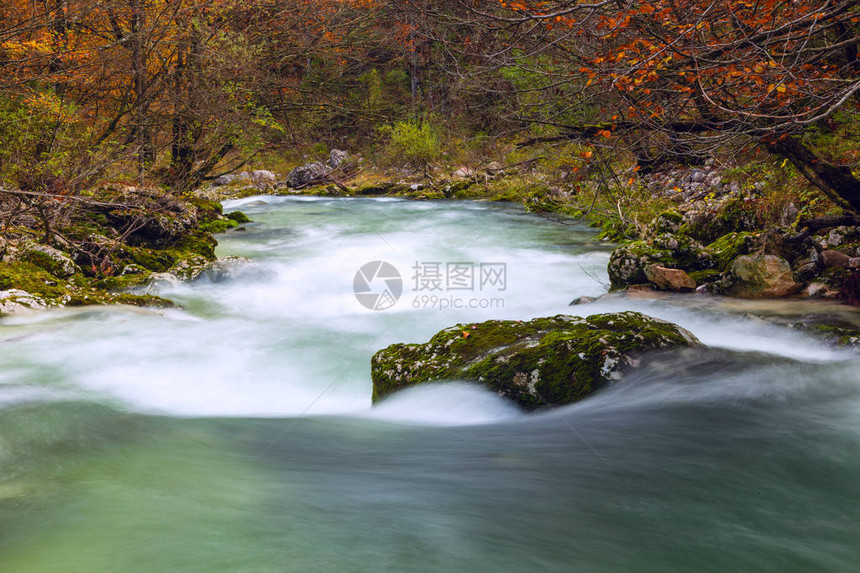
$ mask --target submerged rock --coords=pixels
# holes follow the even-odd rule
[[[619,378],[625,370],[638,364],[637,357],[649,351],[697,345],[698,341],[691,333],[676,325],[634,312],[592,315],[586,318],[562,315],[523,322],[494,320],[476,324],[461,324],[441,331],[424,344],[394,344],[376,353],[372,359],[373,399],[377,401],[399,390],[419,383],[455,379],[476,381],[530,409],[542,406],[571,403],[587,397],[608,383]]]

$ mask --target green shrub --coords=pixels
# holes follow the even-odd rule
[[[427,119],[420,121],[401,121],[385,128],[384,131],[388,133],[389,137],[385,153],[393,163],[408,164],[427,173],[432,163],[438,160],[442,154],[439,130]]]

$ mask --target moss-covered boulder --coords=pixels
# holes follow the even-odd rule
[[[779,297],[793,294],[800,290],[803,285],[796,282],[787,261],[774,255],[743,255],[734,260],[724,280],[723,293],[734,296],[747,298],[770,297]]]
[[[67,278],[81,271],[70,257],[65,253],[56,248],[31,241],[25,241],[18,246],[16,254],[12,259],[31,263],[40,268],[60,278]]]
[[[751,233],[745,232],[734,232],[724,235],[707,246],[708,250],[712,253],[716,267],[720,272],[725,271],[736,258],[750,253],[754,246],[754,237]]]
[[[587,397],[608,383],[619,378],[626,369],[637,364],[637,358],[646,352],[700,344],[691,333],[675,325],[634,312],[593,315],[586,318],[561,315],[524,322],[495,320],[474,324],[460,324],[437,333],[426,344],[394,344],[376,353],[372,359],[373,399],[377,401],[403,388],[422,383],[454,379],[478,382],[530,409],[542,406],[571,403]]]
[[[713,258],[709,251],[688,236],[665,233],[647,241],[635,241],[619,247],[612,253],[607,269],[612,289],[616,289],[631,285],[649,282],[645,269],[651,265],[658,265],[668,268],[682,269],[688,272],[714,268]]]
[[[611,255],[607,269],[610,280],[611,288],[616,289],[629,285],[645,283],[648,279],[645,273],[645,268],[653,264],[668,266],[675,265],[671,250],[657,248],[645,241],[635,241],[616,248]]]
[[[667,210],[657,215],[648,225],[648,233],[655,236],[666,233],[677,233],[684,222],[684,216],[676,210]]]

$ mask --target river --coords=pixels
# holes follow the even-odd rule
[[[224,205],[247,213],[255,222],[219,238],[218,255],[239,255],[253,260],[224,276],[184,284],[158,283],[157,292],[180,303],[183,309],[81,308],[2,318],[0,329],[0,571],[5,573],[232,572],[727,572],[855,572],[860,562],[860,380],[857,355],[746,315],[751,305],[775,312],[801,302],[750,303],[689,295],[652,298],[610,297],[570,308],[571,298],[604,294],[610,247],[593,239],[594,229],[551,222],[504,204],[363,199],[252,197]],[[579,404],[528,414],[477,386],[455,382],[415,388],[371,405],[370,356],[393,342],[423,342],[443,327],[493,318],[525,319],[558,314],[588,314],[636,309],[691,329],[709,348],[658,356],[616,384]],[[386,285],[398,301],[378,299],[383,310],[368,310],[355,295],[357,272],[368,262],[384,262],[401,276],[370,276],[371,295]]]

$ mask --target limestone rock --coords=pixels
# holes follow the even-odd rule
[[[340,167],[348,162],[350,157],[348,152],[342,150],[336,149],[332,149],[329,155],[329,158],[326,163],[330,168],[335,169]]]
[[[684,269],[686,271],[695,271],[713,268],[715,263],[711,253],[694,240],[686,236],[664,233],[649,241],[635,241],[617,248],[612,254],[607,268],[612,288],[616,289],[629,285],[648,282],[644,267],[653,264]]]
[[[475,171],[467,167],[461,167],[452,173],[452,177],[455,179],[469,179],[475,177]]]
[[[289,187],[294,188],[300,188],[322,179],[326,177],[331,172],[331,168],[320,162],[314,162],[294,168],[287,176],[286,182]]]
[[[50,305],[44,300],[39,297],[22,290],[16,289],[0,290],[0,315],[12,315],[25,314],[30,312],[47,308]]]
[[[272,183],[276,181],[277,177],[272,171],[266,170],[255,170],[252,174],[252,180],[256,183]]]
[[[211,184],[213,186],[224,186],[228,185],[234,181],[238,177],[233,174],[226,174],[218,177],[213,180]]]
[[[212,282],[221,282],[234,278],[240,269],[252,263],[249,258],[238,256],[229,256],[210,262],[202,268],[194,279],[207,279]]]

